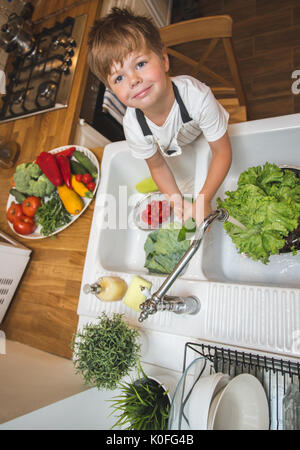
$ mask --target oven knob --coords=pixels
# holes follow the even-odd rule
[[[67,40],[68,44],[72,47],[76,47],[77,44],[76,43],[75,39],[71,37],[70,36]]]
[[[66,66],[71,66],[72,64],[72,59],[70,57],[66,57],[64,60],[64,64],[68,65]]]
[[[53,42],[53,48],[57,49],[60,45],[60,47],[65,47],[67,46],[67,42],[64,36],[62,35],[58,36]]]
[[[74,55],[74,51],[72,47],[68,48],[68,50],[67,48],[66,53],[69,57],[73,57]]]
[[[70,73],[70,69],[68,64],[65,61],[60,67],[60,69],[63,73],[68,74]]]

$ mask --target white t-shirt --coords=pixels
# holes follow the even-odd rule
[[[145,137],[138,122],[135,109],[128,107],[123,120],[124,133],[128,144],[134,157],[143,159],[147,159],[154,155],[159,147],[162,154],[167,157],[180,155],[184,146],[197,138],[202,132],[208,142],[216,141],[224,135],[227,129],[229,114],[215,98],[210,88],[206,85],[193,77],[187,76],[178,76],[171,79],[177,87],[181,98],[191,119],[191,122],[183,123],[178,102],[175,100],[171,110],[165,122],[162,126],[158,126],[145,116],[146,122],[153,134]],[[167,153],[171,148],[173,153],[171,155]]]

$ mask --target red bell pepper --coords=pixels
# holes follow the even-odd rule
[[[60,169],[63,179],[66,185],[69,189],[73,189],[71,182],[71,176],[70,163],[68,157],[64,155],[61,155],[57,156],[56,154],[56,160]]]
[[[42,153],[38,156],[36,161],[38,165],[42,171],[46,176],[55,186],[59,186],[63,184],[63,180],[62,175],[58,166],[56,159],[53,154],[46,152],[40,152]]]
[[[75,147],[70,147],[55,154],[55,158],[56,157],[63,155],[69,158],[70,158],[76,149]]]

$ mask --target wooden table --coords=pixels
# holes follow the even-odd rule
[[[54,354],[69,358],[71,357],[70,345],[72,334],[76,331],[78,319],[76,311],[79,297],[80,287],[93,210],[94,200],[80,218],[71,226],[54,237],[35,241],[21,238],[16,239],[33,250],[31,259],[13,300],[0,327],[5,332],[8,339],[14,340]],[[87,14],[87,23],[77,64],[68,108],[49,112],[6,123],[0,124],[0,135],[18,141],[21,151],[17,164],[34,160],[39,153],[64,145],[71,144],[74,133],[74,127],[78,119],[88,67],[86,63],[88,32],[98,14],[102,2],[97,0],[58,0],[54,1],[44,0],[33,0],[36,7],[33,18],[37,25],[36,31],[45,26],[50,27],[57,21],[61,21],[68,16],[75,17],[82,14]],[[14,235],[7,223],[5,213],[10,185],[9,181],[16,168],[8,169],[0,169],[0,229],[8,234]],[[103,148],[93,150],[100,162]]]

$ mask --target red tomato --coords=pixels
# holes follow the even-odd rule
[[[148,221],[148,217],[147,212],[145,209],[142,213],[141,218],[143,221],[143,222],[147,222]]]
[[[83,176],[82,174],[76,174],[75,178],[78,182],[82,182]]]
[[[22,210],[22,206],[21,204],[17,204],[14,202],[12,202],[6,214],[7,219],[12,223],[23,214]]]
[[[29,217],[33,217],[35,214],[37,210],[41,205],[41,201],[40,198],[34,196],[30,196],[25,199],[22,204],[22,210],[24,215]]]
[[[166,201],[157,201],[153,200],[148,204],[146,208],[142,213],[141,217],[143,221],[148,223],[149,226],[153,229],[153,228],[157,228],[161,223],[165,222],[170,215],[170,206],[168,202]]]
[[[87,174],[84,174],[82,178],[82,182],[87,185],[88,184],[92,182],[93,182],[93,178],[89,173],[85,173]]]
[[[87,187],[89,191],[94,191],[94,190],[96,186],[95,182],[91,182],[87,184]]]
[[[22,215],[14,221],[13,226],[14,230],[18,233],[23,235],[27,235],[33,233],[33,232],[36,228],[36,226],[34,220],[30,217],[24,216],[26,215]]]

